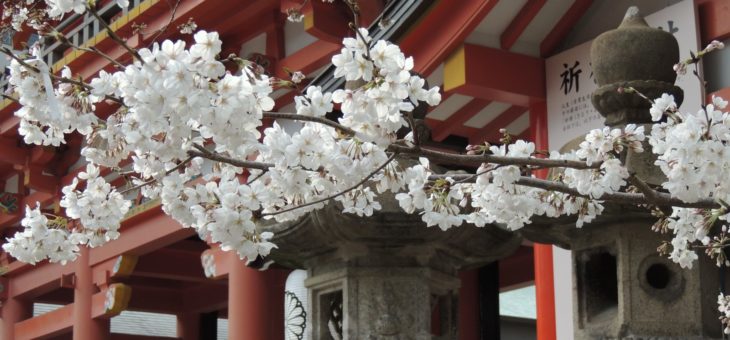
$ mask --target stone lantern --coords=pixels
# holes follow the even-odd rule
[[[574,331],[576,340],[599,339],[704,339],[721,338],[721,326],[718,320],[716,301],[719,290],[719,271],[705,255],[700,257],[693,269],[684,269],[657,253],[657,246],[672,236],[654,233],[650,228],[656,219],[647,212],[636,207],[606,203],[605,212],[594,222],[578,231],[568,218],[559,222],[543,220],[525,229],[523,234],[528,238],[562,245],[572,250],[573,280]],[[593,106],[605,117],[606,125],[618,128],[630,123],[644,125],[648,132],[651,121],[649,112],[650,104],[636,94],[623,92],[620,88],[633,87],[651,98],[658,98],[663,93],[671,93],[680,104],[684,93],[674,83],[676,76],[672,66],[680,60],[677,41],[671,34],[648,26],[636,7],[631,7],[618,28],[604,33],[594,40],[591,50],[592,67],[599,87],[592,95]],[[661,184],[664,180],[646,144],[644,153],[627,153],[625,161],[630,171],[651,185]],[[565,146],[577,146],[581,137]]]
[[[274,224],[264,228],[275,233],[274,242],[280,247],[271,254],[277,263],[294,268],[306,268],[308,276],[304,283],[308,291],[306,338],[313,339],[412,340],[457,339],[458,270],[491,262],[515,252],[522,239],[514,233],[491,226],[479,228],[469,224],[443,231],[435,227],[427,228],[418,214],[405,213],[392,195],[382,195],[379,200],[383,208],[370,217],[360,217],[343,213],[335,203],[309,214],[296,222]],[[438,337],[431,334],[433,320],[437,320],[441,333]]]

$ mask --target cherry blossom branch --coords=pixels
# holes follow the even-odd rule
[[[649,201],[655,201],[660,198],[658,196],[659,192],[651,188],[648,184],[632,173],[628,178],[628,182],[635,186],[644,196],[646,196]]]
[[[655,191],[656,195],[655,198],[651,198],[642,193],[627,193],[623,192],[609,193],[603,195],[597,198],[590,197],[589,195],[581,194],[577,189],[570,187],[565,183],[539,179],[531,177],[521,176],[514,184],[535,188],[565,193],[574,196],[597,200],[608,201],[619,203],[634,204],[638,205],[643,204],[651,204],[659,206],[670,206],[687,208],[716,209],[722,206],[713,200],[709,199],[705,199],[691,203],[685,202],[673,197],[669,194]],[[472,181],[476,178],[470,174],[455,174],[453,175],[433,175],[428,178],[431,180],[450,178],[457,180]]]
[[[385,162],[354,185],[342,191],[324,198],[309,202],[296,206],[270,213],[264,213],[260,216],[272,216],[288,212],[305,207],[325,202],[336,198],[358,188],[366,183],[371,178],[382,170],[391,162],[397,157],[398,153],[393,153]]]
[[[0,47],[0,52],[8,56],[16,61],[24,67],[36,73],[41,74],[41,70],[34,66],[29,64],[24,60],[19,57],[13,52],[6,47]],[[49,71],[48,73],[51,79],[55,80],[59,82],[64,83],[75,85],[83,88],[87,90],[92,90],[93,88],[91,85],[78,80],[63,77],[55,75],[53,72]],[[113,101],[123,106],[124,106],[123,101],[119,98],[109,95],[105,95],[105,99]]]
[[[483,163],[491,163],[503,165],[532,166],[544,168],[558,168],[589,169],[599,169],[603,162],[595,162],[589,165],[582,161],[551,159],[534,158],[530,157],[515,157],[492,155],[493,154],[472,155],[456,154],[422,148],[411,147],[395,144],[391,144],[387,150],[414,157],[425,157],[437,163],[447,163],[451,165],[459,165],[470,166],[479,165]]]
[[[388,147],[387,151],[395,152],[413,157],[423,156],[437,163],[447,163],[453,165],[463,165],[470,166],[479,165],[483,163],[490,163],[506,165],[531,166],[541,168],[556,168],[560,167],[578,169],[599,169],[603,162],[595,162],[589,165],[582,161],[536,158],[528,157],[520,158],[516,157],[500,156],[490,154],[472,155],[457,154],[444,152],[418,147],[410,147],[396,144],[392,144]],[[262,117],[267,118],[314,122],[329,126],[342,131],[349,135],[354,136],[357,134],[355,130],[323,117],[306,116],[293,113],[264,112]],[[235,163],[239,160],[229,159]]]
[[[128,188],[124,190],[120,191],[120,194],[124,194],[126,193],[143,187],[154,183],[158,181],[158,179],[154,178],[153,178],[149,180],[132,187]],[[184,160],[179,163],[174,167],[165,172],[164,175],[168,175],[176,171],[177,171],[189,163],[189,162],[195,157],[191,156]]]
[[[263,118],[280,119],[302,121],[314,122],[329,126],[339,130],[350,136],[354,136],[358,133],[352,129],[336,122],[323,117],[307,116],[291,113],[267,112],[263,112]]]
[[[417,126],[412,111],[408,111],[406,116],[410,129],[413,134],[413,141],[416,148],[420,148],[421,143],[420,140],[420,135],[418,131],[417,130]]]
[[[116,33],[109,25],[98,13],[92,6],[87,6],[87,11],[93,15],[103,26],[108,34],[110,38],[116,42],[124,48],[135,58],[143,64],[145,64],[144,60],[141,57],[138,52],[132,48],[120,37]]]
[[[246,161],[224,156],[210,151],[201,146],[194,144],[193,146],[199,151],[194,150],[190,150],[187,152],[189,156],[195,157],[199,157],[240,167],[244,168],[264,170],[265,171],[274,166],[274,164],[251,161]]]
[[[126,69],[126,66],[110,56],[100,50],[94,46],[86,47],[82,47],[73,43],[73,42],[69,40],[66,36],[59,32],[54,32],[53,37],[63,43],[68,45],[77,50],[96,54],[122,69]]]
[[[173,5],[172,7],[170,19],[166,24],[166,25],[160,28],[156,33],[150,40],[151,41],[156,41],[169,27],[173,22],[175,18],[177,11],[181,1],[180,0],[176,0],[174,7]],[[169,3],[168,1],[168,5],[169,7]]]
[[[0,94],[1,97],[12,101],[19,104],[20,102],[19,100],[11,96],[9,96],[5,94]]]

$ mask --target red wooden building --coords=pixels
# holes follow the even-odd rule
[[[174,315],[177,319],[177,339],[198,339],[214,333],[217,318],[227,319],[229,339],[283,340],[283,291],[288,269],[261,271],[247,267],[235,254],[226,253],[199,240],[192,229],[182,229],[153,201],[138,204],[123,223],[121,237],[103,247],[85,250],[76,262],[66,265],[43,263],[33,266],[21,263],[2,252],[0,259],[6,271],[0,278],[1,319],[0,339],[164,339],[168,338],[112,333],[109,320],[123,311],[142,311]],[[360,0],[364,24],[373,23],[382,12],[391,14],[379,30],[415,59],[415,71],[427,77],[430,85],[442,85],[443,103],[429,112],[426,119],[432,130],[433,146],[458,152],[468,144],[499,141],[499,128],[546,147],[545,58],[581,40],[576,30],[586,27],[616,2],[601,0]],[[331,5],[318,0],[305,1],[303,24],[286,21],[286,10],[301,5],[301,0],[180,0],[171,22],[172,1],[131,0],[129,10],[120,10],[109,1],[102,1],[101,12],[117,34],[134,47],[147,46],[161,28],[168,27],[162,37],[188,39],[175,29],[192,17],[200,29],[218,31],[224,43],[222,56],[234,53],[261,63],[271,75],[285,77],[284,68],[303,71],[311,80],[325,69],[348,30],[349,14],[343,5]],[[61,187],[69,183],[82,166],[79,157],[82,140],[79,135],[68,137],[66,146],[55,148],[24,145],[18,134],[17,104],[7,99],[0,106],[0,231],[6,238],[18,230],[24,205],[39,202],[45,207],[57,205]],[[537,307],[536,327],[539,340],[556,339],[552,246],[525,243],[517,253],[491,267],[493,293],[535,283]],[[493,324],[480,318],[480,308],[484,308],[479,289],[486,289],[478,269],[461,274],[460,340],[478,340]],[[113,43],[94,18],[75,15],[65,19],[57,28],[79,45],[93,46],[114,57],[127,58],[126,51]],[[47,43],[43,54],[55,71],[66,65],[85,78],[113,66],[95,54],[74,51],[62,45]],[[702,42],[730,37],[730,0],[697,0]],[[290,111],[294,92],[276,90],[276,111]],[[33,306],[41,302],[63,306],[34,318]],[[210,255],[216,271],[205,273],[201,259],[202,255]],[[619,21],[626,7],[616,8],[612,25]],[[730,97],[730,89],[723,86],[714,88]],[[646,6],[658,8],[666,2],[654,1]],[[31,38],[17,36],[15,41]]]

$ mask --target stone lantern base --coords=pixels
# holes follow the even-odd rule
[[[402,211],[393,197],[383,195],[381,199],[382,210],[369,217],[359,217],[342,213],[339,207],[331,205],[309,214],[296,222],[276,224],[262,227],[275,233],[274,242],[280,247],[272,252],[272,257],[281,265],[308,269],[308,278],[303,282],[308,291],[307,332],[311,339],[388,340],[413,340],[458,339],[457,326],[458,291],[460,283],[458,271],[492,262],[513,253],[521,243],[521,235],[493,226],[478,228],[472,225],[464,225],[443,231],[435,227],[427,228],[418,214],[409,214]],[[432,335],[432,324],[438,325],[439,335]]]
[[[668,340],[721,338],[721,329],[717,313],[716,300],[719,289],[719,270],[707,257],[701,256],[693,269],[684,269],[657,253],[657,247],[664,238],[651,230],[652,220],[643,221],[634,219],[629,222],[590,227],[572,240],[574,292],[575,339],[664,339]]]
[[[441,324],[455,326],[459,281],[457,277],[441,273],[432,269],[420,267],[369,267],[344,266],[328,270],[310,269],[311,276],[305,283],[309,291],[312,315],[318,318],[311,329],[312,339],[328,339],[333,326],[342,330],[343,338],[352,339],[398,339],[429,340],[436,339],[431,334],[432,311],[436,305],[440,310]],[[451,339],[456,337],[456,329],[450,329],[443,333],[449,333],[442,339]]]

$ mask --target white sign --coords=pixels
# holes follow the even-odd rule
[[[548,143],[550,150],[557,150],[576,137],[584,135],[592,129],[603,127],[604,118],[592,107],[591,94],[598,88],[592,73],[590,61],[590,51],[591,41],[546,59],[546,72]],[[689,51],[698,51],[699,40],[694,3],[690,0],[686,0],[645,17],[647,23],[651,26],[670,31],[678,40],[681,60],[689,57]],[[697,78],[691,74],[692,66],[686,75],[679,76],[675,84],[684,90],[684,102],[680,108],[684,110],[699,110],[704,95],[704,91]]]

